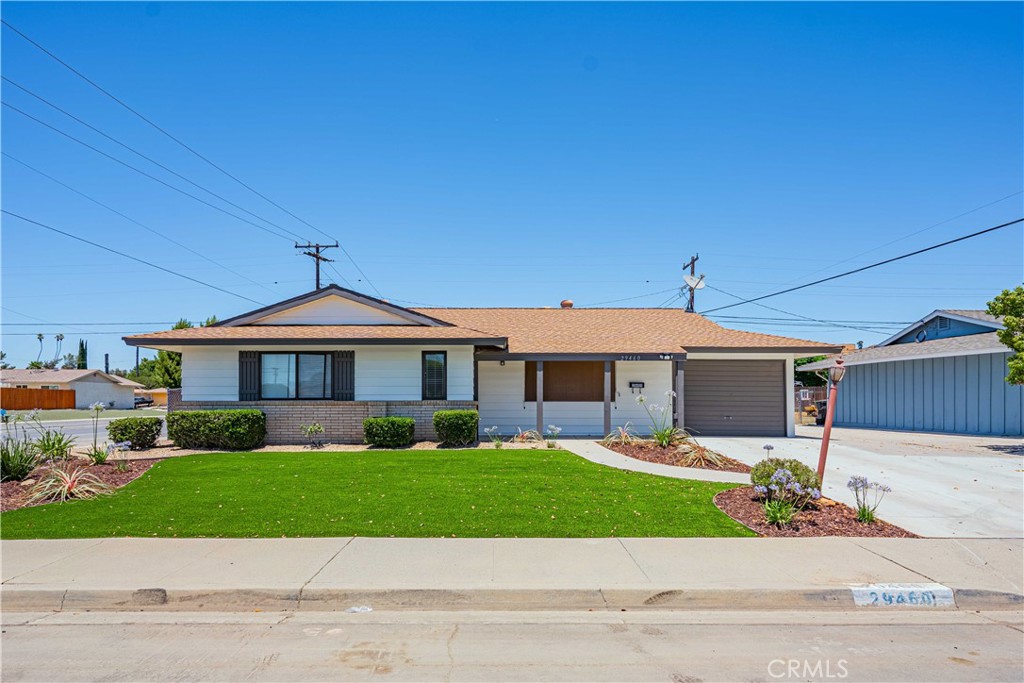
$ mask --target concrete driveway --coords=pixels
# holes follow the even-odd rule
[[[922,536],[976,538],[1024,538],[1024,443],[1021,439],[844,428],[833,430],[824,484],[824,496],[853,505],[853,494],[845,486],[851,475],[862,475],[890,486],[892,490],[879,507],[880,517]],[[700,443],[751,465],[765,457],[764,444],[774,445],[773,456],[795,458],[816,469],[822,428],[813,426],[798,426],[795,438],[706,437],[698,439]]]

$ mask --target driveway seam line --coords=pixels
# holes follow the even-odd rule
[[[66,560],[101,544],[108,539],[98,539],[93,543],[88,545],[78,550],[72,552],[65,556],[39,566],[33,568],[9,578],[1,583],[8,584],[16,579],[31,573]]]

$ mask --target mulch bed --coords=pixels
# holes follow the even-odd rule
[[[868,524],[857,521],[856,510],[846,505],[824,498],[809,504],[801,512],[796,514],[792,524],[782,528],[766,523],[761,499],[754,492],[752,487],[739,487],[721,492],[714,497],[715,505],[726,514],[761,535],[769,537],[814,537],[827,536],[917,538],[915,534],[881,520]]]
[[[142,475],[163,458],[129,460],[129,469],[124,472],[117,471],[114,464],[109,463],[101,465],[81,465],[87,467],[89,473],[96,475],[102,482],[114,488],[119,488],[129,483]],[[0,483],[0,511],[7,511],[29,506],[28,501],[29,493],[33,484],[45,474],[47,466],[37,467],[24,481],[9,481]]]
[[[625,456],[649,462],[668,465],[694,467],[694,465],[684,464],[683,460],[687,454],[686,446],[679,446],[661,447],[652,442],[639,442],[627,445],[617,444],[600,444],[607,448]],[[725,465],[720,467],[710,463],[698,468],[703,469],[741,473],[747,473],[751,472],[751,467],[737,460],[720,455]],[[698,444],[697,448],[702,448]]]

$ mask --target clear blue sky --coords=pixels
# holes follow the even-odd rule
[[[1021,194],[889,245],[894,240],[1022,190],[1022,5],[1009,3],[586,4],[2,3],[3,18],[239,178],[342,242],[384,296],[399,303],[462,306],[542,306],[568,297],[583,305],[646,295],[618,305],[658,306],[680,282],[680,264],[697,251],[709,284],[742,297],[755,296],[1022,216]],[[220,263],[236,276],[3,158],[3,208],[267,303],[312,289],[312,266],[292,244],[188,199],[3,108],[2,150]],[[36,332],[66,334],[65,351],[88,339],[94,368],[109,351],[113,366],[130,366],[134,354],[118,338],[180,318],[228,317],[255,306],[4,216],[2,239],[3,349],[19,368],[37,356]],[[842,320],[911,321],[936,308],[981,308],[993,293],[1022,281],[1024,240],[1020,226],[907,261],[764,302],[804,316]],[[240,206],[309,239],[324,238],[190,155],[4,28],[2,74]],[[177,186],[219,203],[4,82],[3,100]],[[737,327],[831,341],[880,341],[885,325],[876,332],[793,323],[747,321]],[[338,270],[359,290],[375,293],[338,251]],[[697,310],[735,301],[719,291],[702,290]],[[786,316],[747,304],[722,313],[741,316]]]

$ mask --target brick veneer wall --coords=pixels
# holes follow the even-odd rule
[[[279,445],[305,443],[305,438],[300,429],[301,425],[319,422],[325,429],[323,440],[334,443],[363,443],[362,421],[368,417],[399,416],[415,418],[416,423],[414,438],[418,440],[436,440],[432,422],[433,415],[437,410],[456,409],[477,409],[477,403],[470,401],[361,401],[347,402],[325,401],[244,401],[224,402],[182,401],[175,401],[174,410],[259,409],[267,416],[267,445]]]

